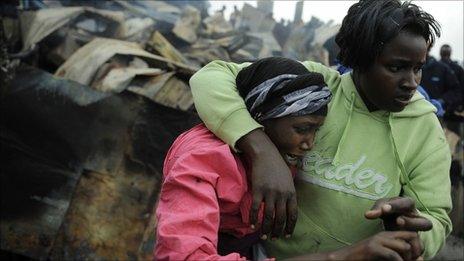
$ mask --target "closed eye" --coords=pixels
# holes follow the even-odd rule
[[[300,134],[308,134],[313,132],[317,132],[320,128],[322,126],[318,125],[308,125],[304,126],[294,126],[295,131]]]
[[[305,134],[309,133],[314,130],[314,126],[306,126],[302,127],[294,127],[295,131],[300,134]]]

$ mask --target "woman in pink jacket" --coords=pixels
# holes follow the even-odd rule
[[[252,199],[246,173],[251,166],[243,154],[237,153],[207,129],[204,125],[200,124],[179,136],[169,150],[165,160],[163,173],[164,177],[156,213],[158,221],[157,230],[157,240],[154,253],[157,260],[235,260],[251,258],[251,246],[260,239],[250,225],[248,218]],[[267,58],[258,61],[240,72],[236,81],[240,94],[244,97],[248,109],[254,117],[265,126],[265,131],[285,158],[289,166],[295,166],[304,152],[311,149],[315,132],[324,121],[331,95],[320,74],[310,73],[301,63],[284,58]]]

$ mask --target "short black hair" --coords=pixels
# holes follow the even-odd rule
[[[433,45],[435,38],[440,36],[440,24],[429,14],[416,5],[412,4],[408,1],[402,3],[398,0],[361,0],[350,7],[347,14],[343,20],[341,27],[335,39],[340,49],[337,59],[344,65],[355,69],[366,70],[382,52],[384,45],[398,35],[401,31],[405,31],[422,36],[428,44]]]
[[[440,49],[440,56],[443,57],[449,58],[451,55],[451,50],[452,52],[451,46],[447,44],[443,44]]]

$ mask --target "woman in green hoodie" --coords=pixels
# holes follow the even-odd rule
[[[252,119],[236,89],[235,78],[239,71],[249,65],[215,61],[205,66],[191,78],[190,83],[197,111],[208,128],[232,147],[242,151],[251,159],[253,170],[251,176],[254,200],[250,219],[255,222],[261,200],[265,202],[265,216],[262,229],[264,239],[270,236],[275,239],[284,232],[287,239],[267,241],[266,247],[270,254],[277,257],[290,257],[353,247],[359,242],[384,230],[416,231],[420,236],[408,241],[411,248],[410,255],[401,255],[405,259],[414,259],[421,255],[429,259],[440,249],[451,230],[451,223],[447,214],[451,208],[449,172],[450,162],[449,150],[441,127],[434,113],[435,108],[416,91],[421,75],[421,69],[425,61],[428,46],[434,42],[435,35],[439,35],[439,26],[432,16],[409,2],[361,0],[350,8],[335,39],[340,48],[339,61],[353,69],[352,73],[341,75],[324,65],[308,61],[302,63],[311,71],[321,73],[333,94],[325,124],[318,132],[312,151],[305,155],[294,188],[289,170],[275,147],[263,131],[261,126]],[[299,202],[297,206],[295,192]]]

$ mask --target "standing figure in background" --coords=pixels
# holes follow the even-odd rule
[[[237,7],[238,6],[234,5],[234,11],[231,13],[229,21],[234,29],[237,22],[238,21],[240,16],[240,12]]]
[[[454,72],[460,84],[461,89],[464,89],[463,84],[464,86],[464,70],[457,62],[452,60],[451,57],[452,48],[447,44],[444,44],[440,49],[440,53],[441,59],[440,61],[448,65]]]
[[[446,64],[436,59],[428,53],[425,64],[422,70],[422,77],[420,85],[425,89],[431,98],[439,101],[444,109],[446,114],[452,113],[462,104],[461,93],[458,80],[453,70]],[[430,51],[431,45],[428,50]]]
[[[464,102],[464,69],[457,62],[452,60],[451,57],[452,48],[447,44],[443,44],[440,50],[441,61],[450,67],[454,72],[459,83],[459,87],[461,95],[461,103],[456,107],[457,112],[456,117],[459,113],[461,116],[460,118],[461,122],[464,118],[463,114],[464,108],[463,104]]]

